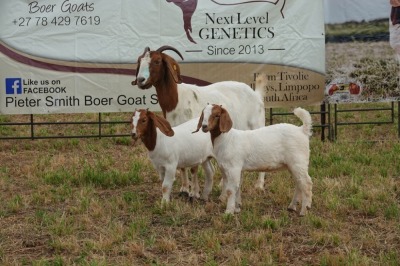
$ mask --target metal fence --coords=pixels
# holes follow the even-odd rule
[[[104,114],[98,112],[96,121],[72,121],[58,122],[35,121],[35,117],[39,115],[29,115],[28,121],[18,122],[7,121],[5,122],[0,121],[0,129],[13,127],[14,129],[9,132],[0,130],[0,140],[23,139],[32,139],[30,140],[41,139],[70,138],[93,138],[116,137],[129,137],[128,130],[122,130],[122,132],[112,132],[107,127],[114,125],[124,125],[126,128],[130,122],[128,120],[120,119],[111,121],[103,118]],[[314,122],[314,128],[321,128],[321,140],[336,140],[338,136],[338,126],[345,126],[373,124],[377,125],[384,124],[392,124],[396,123],[395,102],[391,102],[389,107],[369,108],[364,108],[356,109],[352,108],[346,109],[346,105],[334,104],[334,111],[332,115],[331,104],[324,104],[320,105],[319,110],[310,112],[313,115],[319,115],[318,123]],[[389,112],[388,120],[382,121],[365,121],[351,122],[345,120],[347,119],[340,114],[363,112],[373,112],[376,111],[385,111]],[[39,134],[38,131],[41,126],[92,126],[95,128],[89,133],[85,132],[81,134],[67,134],[62,131],[54,135],[48,134]],[[291,112],[281,112],[271,108],[270,107],[268,120],[270,125],[274,123],[275,117],[293,115]],[[400,102],[397,102],[397,126],[398,136],[400,139]],[[16,134],[15,127],[24,127],[28,133],[22,136]],[[40,115],[42,118],[45,115]],[[29,130],[25,128],[28,126]]]
[[[323,142],[326,138],[325,130],[327,132],[327,139],[333,141],[337,139],[339,130],[338,129],[339,126],[366,125],[373,125],[396,124],[396,117],[395,106],[397,102],[397,135],[400,139],[400,101],[395,102],[389,102],[390,107],[382,107],[360,108],[346,108],[349,104],[334,104],[334,110],[335,111],[331,112],[331,104],[322,104],[320,107],[320,111],[316,112],[309,112],[312,114],[320,114],[319,124],[314,124],[314,128],[321,128],[321,139]],[[346,121],[346,117],[341,116],[341,114],[349,113],[372,112],[378,112],[381,111],[386,111],[390,114],[387,117],[388,119],[384,121],[360,121],[356,122]],[[270,109],[269,123],[273,125],[273,116],[289,115],[293,114],[289,112],[276,112],[272,109]],[[362,106],[368,106],[368,103],[363,103]],[[333,116],[333,119],[330,117]]]
[[[325,130],[326,131],[327,129],[327,135],[329,140],[332,140],[332,136],[331,115],[331,108],[329,104],[322,104],[319,111],[314,111],[310,112],[310,114],[315,115],[315,114],[319,115],[319,124],[313,124],[314,129],[315,128],[321,128],[321,139],[323,142],[326,138]],[[269,124],[273,124],[274,122],[274,116],[282,116],[293,115],[293,113],[291,112],[275,112],[273,108],[269,108]]]
[[[92,138],[115,137],[120,137],[131,136],[127,133],[104,133],[104,127],[108,125],[129,124],[130,122],[126,120],[124,121],[120,120],[116,121],[107,121],[103,120],[102,113],[98,113],[98,119],[95,121],[86,121],[64,122],[35,122],[35,115],[29,115],[29,121],[25,122],[1,122],[0,127],[9,127],[14,126],[21,127],[25,126],[30,128],[30,132],[29,136],[18,136],[12,135],[4,136],[0,136],[0,140],[19,139],[29,139],[33,140],[38,139],[70,138]],[[89,134],[74,134],[70,135],[62,133],[62,132],[55,135],[41,135],[37,134],[37,128],[40,126],[44,126],[47,125],[54,126],[77,125],[87,125],[85,126],[91,125],[96,127],[95,133]]]
[[[346,109],[339,109],[339,105],[337,104],[334,105],[334,112],[335,116],[334,131],[335,134],[332,139],[336,139],[338,134],[338,126],[359,125],[371,125],[395,124],[395,102],[391,102],[390,107],[370,108],[366,108],[352,109],[354,108]],[[343,113],[366,112],[374,112],[376,111],[389,111],[390,113],[389,120],[383,121],[372,121],[350,122],[346,122],[348,121],[341,122],[339,115]],[[397,102],[397,110],[398,112],[397,117],[398,119],[397,124],[397,129],[399,139],[400,137],[400,102]]]

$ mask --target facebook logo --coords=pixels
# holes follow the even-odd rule
[[[20,78],[7,78],[5,79],[6,85],[6,94],[22,94],[22,79]]]

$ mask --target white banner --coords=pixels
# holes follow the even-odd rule
[[[267,89],[266,106],[275,106],[315,104],[323,100],[325,63],[325,42],[322,0],[269,0],[262,1],[218,0],[174,0],[151,1],[105,0],[88,1],[76,0],[42,0],[34,1],[18,0],[8,1],[0,0],[0,113],[9,114],[94,112],[118,112],[147,107],[153,110],[160,110],[154,89],[143,91],[130,85],[134,78],[137,58],[147,46],[154,50],[164,45],[173,46],[182,53],[185,61],[176,60],[180,63],[184,82],[203,84],[229,79],[242,81],[251,84],[257,74],[266,74],[272,81]],[[215,69],[210,70],[210,63],[215,63]],[[291,84],[302,85],[295,88]],[[273,69],[274,73],[265,73]]]

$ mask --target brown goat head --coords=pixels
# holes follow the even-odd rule
[[[134,143],[139,139],[141,139],[145,145],[148,150],[150,151],[154,150],[156,143],[156,138],[157,134],[156,129],[157,128],[164,134],[170,137],[174,135],[174,132],[167,120],[157,115],[150,111],[143,109],[138,109],[140,110],[135,110],[131,119],[131,135]]]
[[[231,119],[227,110],[220,105],[213,104],[211,105],[207,105],[204,109],[199,120],[196,132],[201,128],[203,132],[217,132],[218,134],[228,132],[232,127],[233,123]]]
[[[132,85],[137,85],[141,89],[147,89],[152,86],[156,86],[163,82],[168,82],[181,83],[182,81],[180,74],[180,70],[179,66],[175,60],[170,56],[162,52],[168,50],[173,51],[178,54],[183,61],[183,57],[178,50],[170,46],[163,46],[155,51],[151,51],[147,46],[142,55],[138,57],[136,75],[136,80],[132,82]]]

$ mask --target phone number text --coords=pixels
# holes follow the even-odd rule
[[[100,25],[101,21],[100,16],[58,16],[56,17],[20,17],[13,20],[13,24],[20,27],[37,26],[44,26],[42,27],[51,26],[68,26],[73,25],[77,26],[96,25],[94,26]]]

